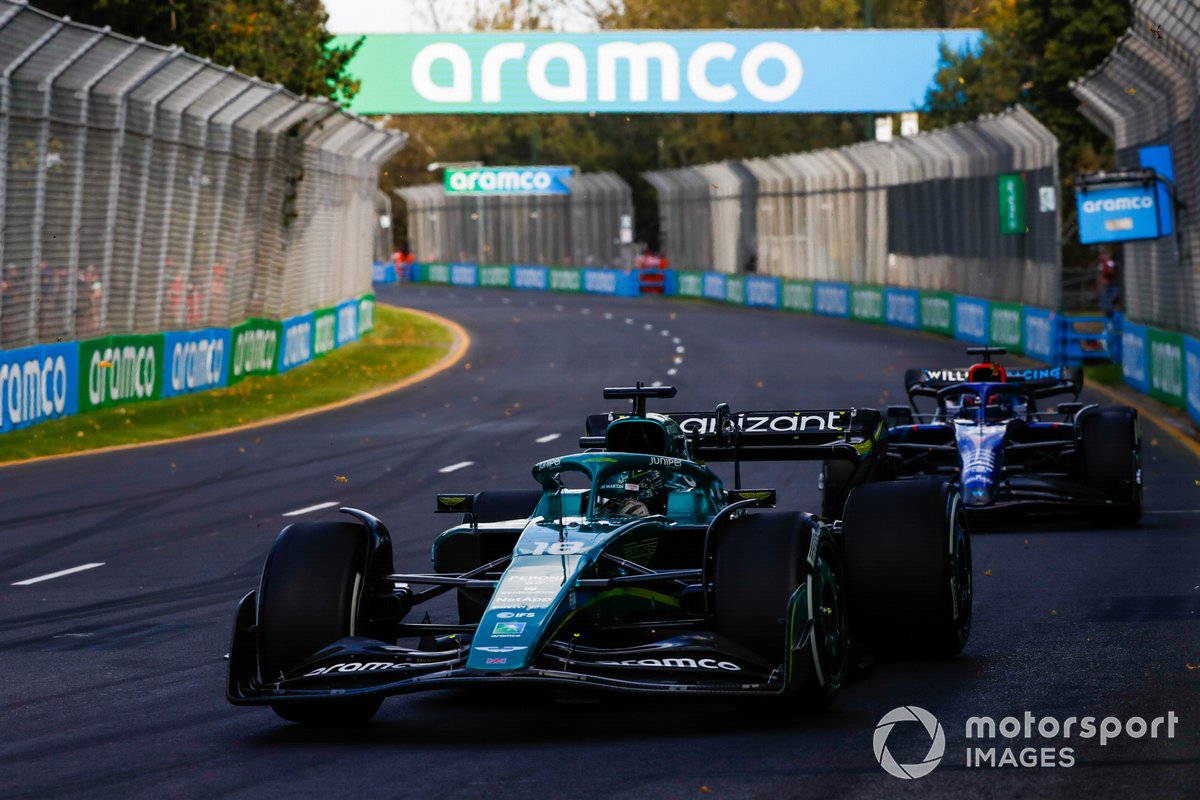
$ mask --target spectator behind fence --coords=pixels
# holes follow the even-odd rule
[[[1111,317],[1120,308],[1121,300],[1119,275],[1117,265],[1111,253],[1101,253],[1098,264],[1097,286],[1098,294],[1098,305],[1106,316]]]

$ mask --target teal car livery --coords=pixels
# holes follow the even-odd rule
[[[877,457],[884,420],[870,409],[731,413],[724,403],[711,413],[647,413],[646,400],[672,398],[675,389],[638,386],[604,390],[606,399],[632,401],[632,411],[591,416],[579,452],[535,464],[535,489],[438,495],[437,511],[462,515],[462,522],[435,537],[430,573],[396,574],[386,525],[365,512],[344,507],[345,522],[300,522],[283,529],[268,555],[259,587],[237,606],[226,696],[237,705],[268,705],[286,719],[304,723],[346,723],[369,720],[386,696],[431,689],[536,685],[579,691],[739,698],[779,710],[823,709],[840,690],[854,655],[885,649],[949,656],[960,652],[968,637],[971,612],[970,548],[959,495],[943,481],[873,482],[852,491],[839,520],[803,512],[774,510],[776,491],[740,487],[742,462],[832,459],[868,470]],[[412,621],[414,608],[449,591],[456,594],[457,621]],[[727,488],[707,462],[732,462],[735,488]]]

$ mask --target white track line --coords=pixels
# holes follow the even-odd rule
[[[540,437],[535,440],[538,443],[548,443],[557,439],[562,435],[558,433],[552,433],[544,436]]]
[[[472,465],[476,462],[470,461],[464,461],[441,468],[437,471],[440,473],[450,473]]]
[[[82,565],[29,579],[12,583],[11,586],[25,586],[83,571],[106,565],[105,562],[97,562]]]
[[[338,505],[340,501],[327,501],[295,510],[283,513],[281,516],[287,517],[303,515],[304,514],[329,508]]]

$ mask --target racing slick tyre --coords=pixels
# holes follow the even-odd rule
[[[969,636],[972,606],[972,574],[970,542],[960,495],[951,484],[934,480],[906,480],[874,483],[853,489],[847,501],[842,524],[847,593],[850,603],[850,630],[852,639],[877,650],[918,657],[949,657],[961,652]]]
[[[267,558],[258,594],[258,630],[261,676],[268,682],[290,670],[321,649],[341,638],[359,633],[358,601],[365,584],[367,536],[361,524],[346,522],[303,522],[290,525],[280,533]],[[354,724],[368,721],[378,710],[382,697],[342,699],[320,699],[272,703],[272,707],[283,719],[304,724]]]
[[[1079,456],[1082,478],[1085,485],[1102,493],[1107,497],[1125,499],[1124,503],[1102,506],[1090,512],[1089,516],[1094,522],[1132,525],[1141,518],[1143,510],[1143,491],[1140,460],[1141,442],[1138,416],[1136,409],[1117,406],[1084,409],[1076,423],[1079,433]]]
[[[721,528],[714,558],[713,605],[716,632],[774,663],[785,664],[790,682],[794,666],[804,668],[794,683],[789,683],[781,702],[775,701],[773,711],[823,710],[831,703],[844,680],[848,667],[847,610],[843,588],[841,560],[831,538],[820,534],[817,522],[794,512],[768,512],[731,519]],[[788,653],[788,607],[790,599],[799,587],[806,585],[814,618],[808,647],[803,653]],[[815,535],[819,536],[812,566],[807,562]],[[764,703],[746,704],[747,710],[764,711]]]
[[[531,517],[542,495],[541,490],[495,490],[480,492],[475,495],[472,509],[477,523],[482,523],[526,519]]]
[[[848,490],[849,479],[854,468],[854,462],[842,459],[832,459],[823,461],[820,483],[822,491],[822,516],[829,520],[839,519],[842,514]]]

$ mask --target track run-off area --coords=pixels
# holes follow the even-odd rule
[[[974,625],[964,654],[950,661],[882,661],[848,683],[829,712],[785,720],[745,717],[731,704],[450,692],[390,698],[372,723],[359,728],[309,729],[283,722],[267,708],[234,708],[225,699],[226,655],[236,602],[257,584],[264,557],[278,530],[293,520],[335,519],[340,504],[366,509],[389,524],[398,572],[427,571],[432,538],[454,520],[433,514],[435,493],[533,487],[532,463],[576,450],[585,415],[625,407],[601,398],[602,387],[660,382],[680,389],[663,410],[834,408],[904,402],[904,369],[967,364],[961,342],[825,318],[649,298],[626,299],[406,285],[379,289],[379,301],[437,313],[464,326],[470,348],[454,366],[398,392],[320,414],[217,437],[0,468],[4,489],[0,512],[0,795],[6,798],[321,797],[493,798],[876,797],[1193,797],[1200,778],[1200,462],[1175,435],[1143,417],[1146,517],[1133,529],[1097,527],[1066,519],[1006,524],[974,533]],[[914,705],[937,717],[946,742],[939,767],[922,779],[900,780],[880,768],[875,729],[886,713]],[[818,511],[817,464],[748,465],[745,485],[779,490],[781,508]],[[912,764],[930,756],[931,739],[917,723],[897,725],[885,743],[895,761]],[[983,741],[966,737],[971,717],[1016,718],[1023,729]],[[1119,720],[1119,734],[1084,738],[1078,733],[1084,717]],[[1011,751],[1016,764],[976,766],[976,748]],[[1083,401],[1111,403],[1107,395],[1086,389]],[[450,620],[452,595],[432,615]]]

